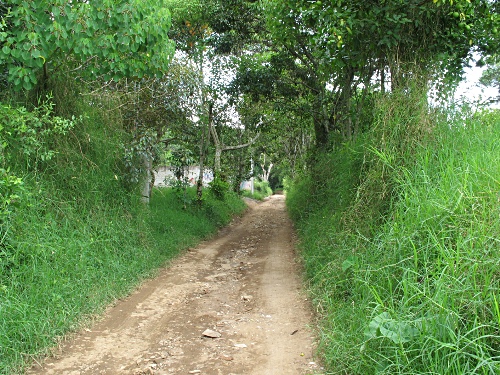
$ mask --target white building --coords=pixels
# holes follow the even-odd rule
[[[176,179],[174,174],[170,167],[164,166],[159,166],[154,171],[154,186],[159,187],[163,187],[172,186],[172,184]],[[192,186],[196,186],[199,175],[199,167],[195,166],[191,166],[185,170],[185,176],[189,185]],[[203,181],[203,185],[206,186],[214,179],[212,170],[206,169],[204,172]],[[252,181],[242,181],[240,188],[242,190],[252,190]]]
[[[174,173],[170,167],[164,166],[159,166],[154,171],[154,186],[160,187],[171,186],[172,182],[176,180]],[[195,186],[199,177],[200,168],[196,166],[192,166],[185,169],[185,176],[190,186]],[[203,183],[206,187],[213,179],[213,174],[212,170],[206,169],[203,176]]]

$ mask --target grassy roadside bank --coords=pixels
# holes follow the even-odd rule
[[[500,248],[500,115],[498,111],[478,113],[471,117],[466,113],[429,113],[425,104],[419,105],[418,99],[394,95],[387,102],[379,103],[375,127],[372,132],[334,152],[321,155],[309,173],[301,177],[291,188],[286,202],[298,229],[308,284],[322,319],[320,329],[320,350],[329,374],[494,374],[500,372],[500,259],[498,255]]]
[[[74,208],[61,208],[58,212],[46,213],[42,216],[33,212],[41,207],[33,207],[23,215],[23,230],[11,266],[3,269],[1,280],[0,305],[0,374],[17,373],[31,358],[44,353],[56,343],[57,337],[77,328],[90,317],[101,312],[112,301],[128,294],[141,280],[153,276],[156,270],[184,249],[211,235],[221,226],[228,223],[233,215],[241,212],[245,207],[240,198],[229,194],[224,202],[208,197],[202,210],[191,206],[183,210],[183,204],[171,189],[154,190],[150,207],[136,207],[137,212],[131,213],[121,208],[104,207],[96,208],[86,217],[82,218]]]
[[[192,205],[184,209],[185,199],[170,189],[155,190],[149,206],[140,203],[125,179],[126,174],[123,162],[123,149],[128,137],[119,123],[87,108],[81,110],[85,115],[72,123],[53,116],[49,107],[37,112],[0,105],[0,112],[0,253],[0,374],[18,374],[34,358],[48,352],[62,335],[79,327],[115,300],[128,294],[143,279],[154,275],[155,271],[184,249],[211,235],[221,226],[227,224],[233,215],[243,211],[245,206],[239,197],[227,193],[222,201],[206,191],[202,208]],[[188,191],[194,200],[195,191]]]

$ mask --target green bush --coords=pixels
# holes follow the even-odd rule
[[[265,181],[261,181],[260,179],[256,179],[254,182],[254,190],[258,192],[264,196],[265,197],[272,195],[273,193],[272,189],[270,187],[269,182]]]
[[[267,197],[273,194],[273,192],[269,185],[270,184],[266,181],[262,181],[259,179],[254,179],[254,191],[253,195],[252,192],[248,190],[243,190],[241,194],[245,197],[251,198],[253,199],[262,200]]]
[[[209,184],[210,192],[216,199],[223,200],[225,196],[229,191],[230,185],[228,182],[223,179],[219,177],[215,177]]]
[[[49,161],[56,155],[53,146],[53,138],[60,136],[65,136],[75,125],[76,119],[68,120],[53,115],[53,107],[50,101],[46,101],[39,107],[31,112],[22,107],[14,107],[0,103],[0,246],[7,246],[10,239],[10,217],[14,209],[22,204],[27,193],[23,179],[27,173],[33,173],[41,164]]]
[[[500,297],[499,261],[500,203],[499,197],[500,135],[500,112],[492,111],[474,115],[430,112],[424,101],[407,93],[394,93],[378,103],[375,128],[370,134],[320,157],[309,173],[293,184],[287,196],[287,205],[299,231],[307,277],[314,300],[323,317],[320,330],[320,349],[329,372],[356,374],[491,374],[500,373],[500,310],[498,302]]]

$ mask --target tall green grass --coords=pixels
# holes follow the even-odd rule
[[[65,136],[52,137],[46,145],[55,152],[52,158],[43,161],[28,155],[26,162],[10,163],[10,172],[23,179],[22,194],[17,197],[8,214],[1,218],[0,267],[0,374],[18,373],[34,358],[49,351],[64,334],[79,327],[104,309],[108,304],[130,292],[143,279],[152,276],[158,268],[185,248],[214,233],[219,226],[227,224],[231,217],[245,208],[240,198],[227,193],[224,200],[215,199],[211,194],[206,194],[203,207],[190,206],[185,209],[183,200],[171,189],[154,190],[150,206],[143,205],[132,191],[127,190],[124,180],[121,149],[128,138],[118,123],[102,117],[102,113],[84,107],[85,117]],[[189,191],[193,201],[196,192]]]
[[[329,374],[498,374],[500,370],[500,171],[500,113],[493,111],[470,116],[465,113],[443,113],[428,109],[423,97],[394,93],[378,102],[375,127],[372,132],[334,152],[322,155],[310,174],[294,185],[287,198],[289,209],[298,226],[307,279],[322,319],[320,330],[320,350]]]

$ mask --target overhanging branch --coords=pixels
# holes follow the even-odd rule
[[[224,146],[223,144],[222,151],[224,151],[235,150],[247,147],[251,145],[259,138],[260,134],[259,132],[255,137],[248,142],[247,143],[234,146]]]

